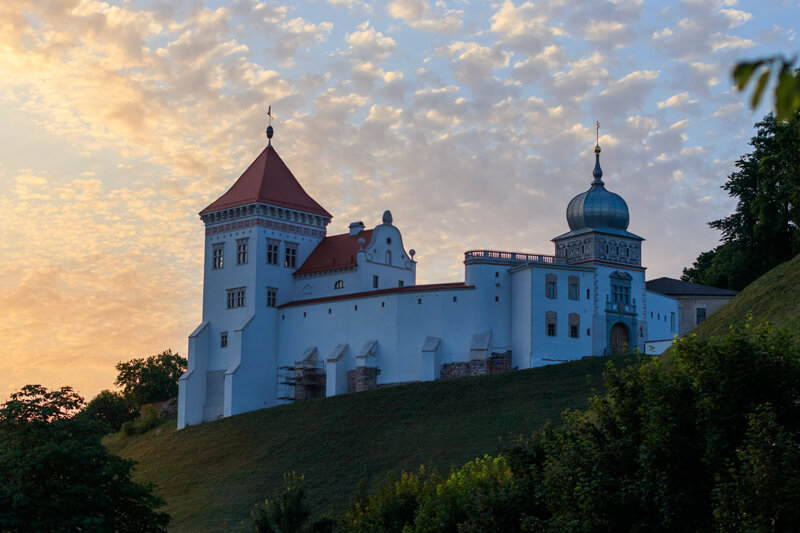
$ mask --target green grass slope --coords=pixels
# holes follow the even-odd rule
[[[787,328],[794,331],[800,331],[800,254],[792,259],[774,268],[749,285],[725,306],[692,330],[693,334],[705,339],[727,333],[731,325],[742,326],[747,322],[747,318],[750,313],[755,321],[767,320],[774,326]]]
[[[592,391],[602,388],[602,371],[609,358],[597,358],[528,370],[398,386],[266,409],[176,431],[174,419],[140,437],[111,436],[106,442],[112,452],[138,461],[137,479],[156,483],[173,519],[171,531],[213,531],[237,526],[248,518],[253,505],[282,486],[282,474],[292,470],[305,475],[310,502],[314,508],[343,510],[361,478],[374,480],[389,471],[416,470],[422,463],[446,471],[473,458],[498,451],[499,438],[529,433],[543,425],[547,419],[558,420],[561,412],[568,408],[584,408]]]

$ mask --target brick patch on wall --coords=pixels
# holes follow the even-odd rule
[[[348,385],[348,392],[358,392],[375,389],[377,388],[377,377],[380,373],[380,369],[376,367],[365,367],[359,367],[354,370],[348,371],[347,377]]]

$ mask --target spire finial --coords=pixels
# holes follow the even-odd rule
[[[271,105],[269,105],[267,114],[268,118],[268,126],[266,132],[266,133],[268,140],[268,147],[271,147],[271,138],[272,138],[274,134],[274,130],[271,124],[272,120],[271,109]]]
[[[600,166],[599,157],[601,150],[599,144],[599,120],[596,123],[596,145],[594,149],[594,152],[596,156],[596,163],[593,172],[594,182],[593,180],[592,185],[605,185],[601,179],[603,174]]]
[[[599,121],[597,121],[596,124],[596,145],[594,150],[596,154],[599,154],[601,150],[599,146]]]

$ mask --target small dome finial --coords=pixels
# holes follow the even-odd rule
[[[601,150],[599,143],[599,120],[596,123],[596,145],[594,149],[594,152],[596,156],[596,161],[593,173],[594,181],[593,179],[592,185],[605,185],[601,179],[603,174],[602,170],[600,166],[599,157]]]
[[[386,210],[382,216],[382,220],[383,224],[391,225],[393,221],[393,218],[391,213],[390,210]]]
[[[267,114],[269,122],[266,132],[266,133],[268,140],[268,146],[271,146],[271,138],[272,138],[274,134],[274,130],[271,124],[272,120],[271,109],[271,105],[269,105]]]

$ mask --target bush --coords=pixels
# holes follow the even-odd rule
[[[127,436],[140,435],[159,425],[163,422],[163,418],[158,410],[153,405],[146,405],[142,407],[141,412],[138,418],[124,423],[121,427],[123,433]]]
[[[450,532],[513,531],[790,531],[800,520],[800,347],[789,333],[749,324],[744,328],[706,342],[691,338],[678,340],[670,359],[655,358],[620,370],[608,366],[605,377],[605,393],[592,398],[586,411],[565,412],[563,426],[548,425],[526,440],[521,438],[507,445],[498,456],[475,460],[443,478],[423,472],[388,477],[368,495],[362,485],[344,520],[345,531]]]

